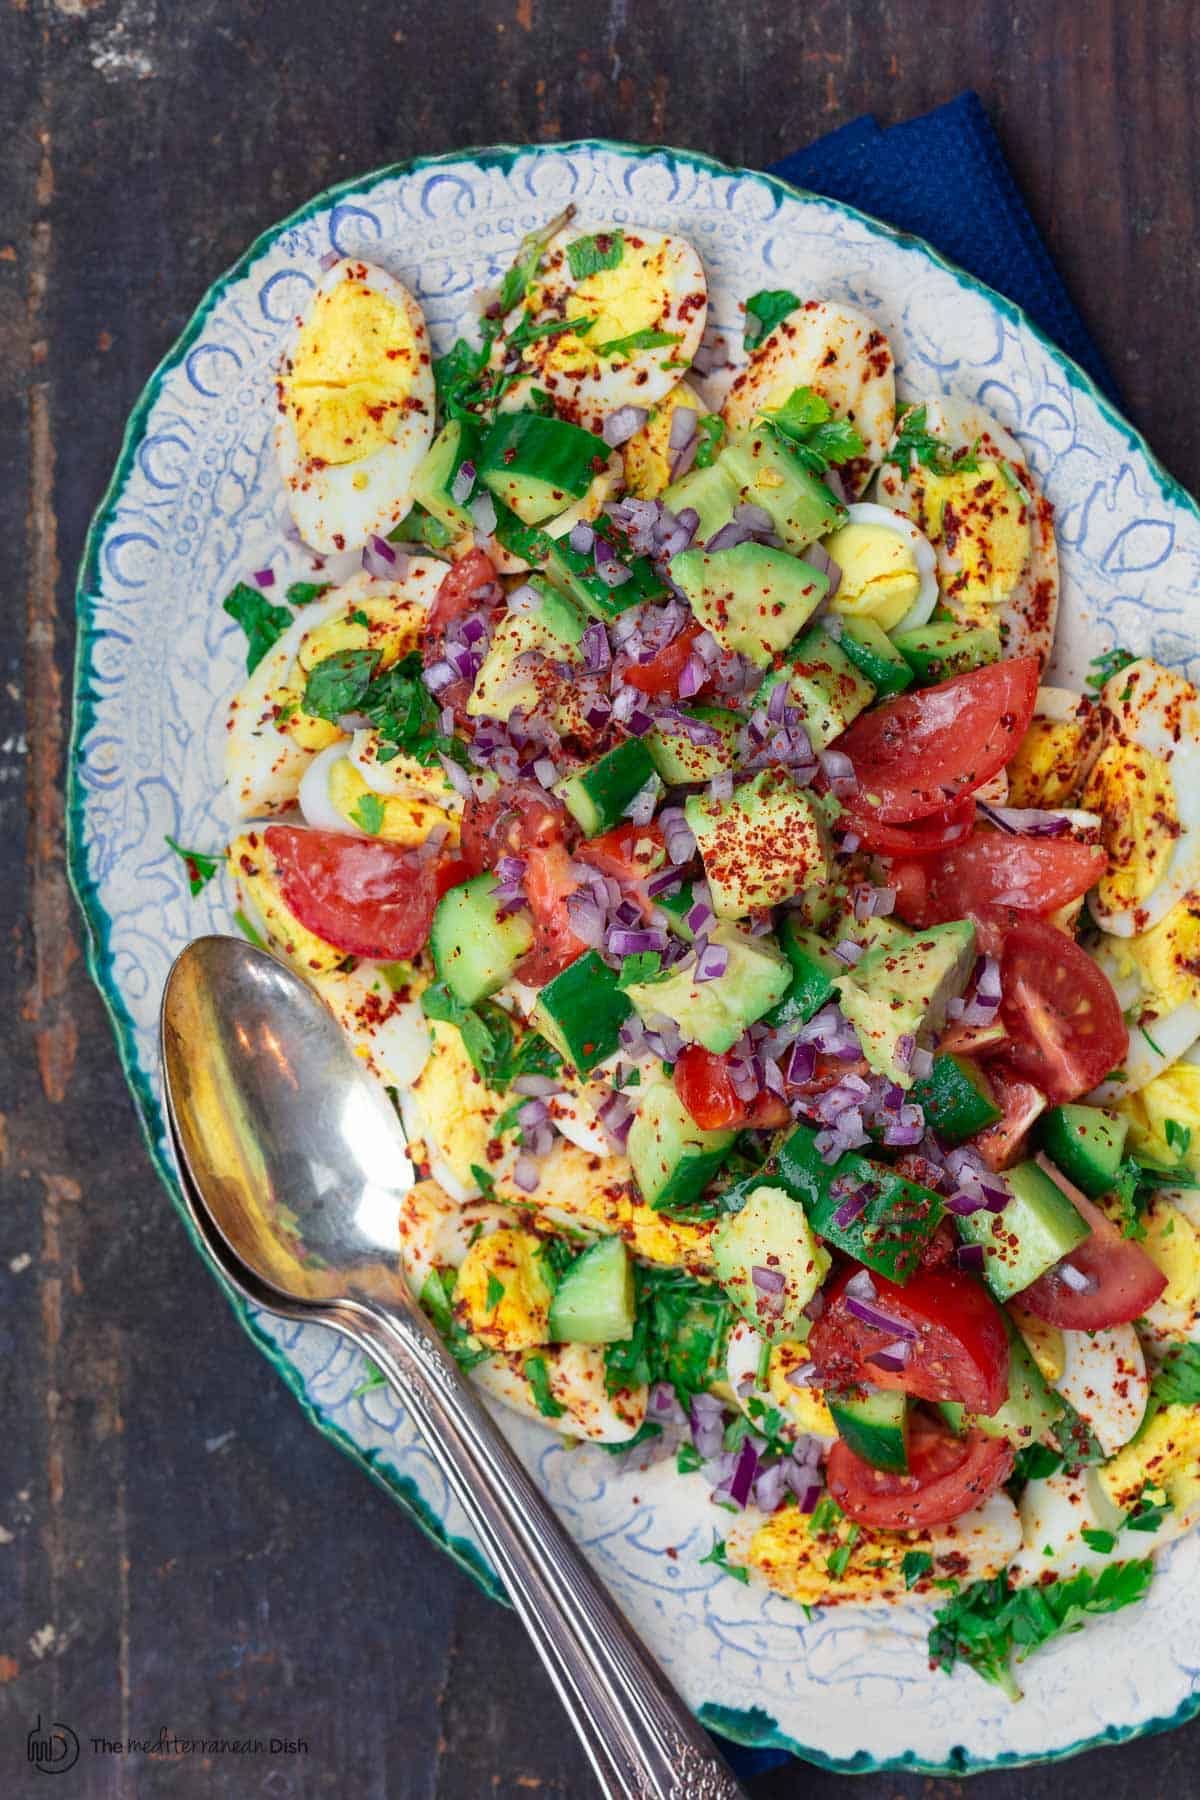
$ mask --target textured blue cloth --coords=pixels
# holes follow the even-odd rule
[[[1113,378],[1074,306],[1027,209],[978,96],[969,91],[924,116],[885,129],[866,115],[771,165],[769,172],[811,192],[846,202],[902,230],[924,238],[950,260],[1020,305],[1041,330],[1079,363],[1112,399],[1119,400]],[[781,1765],[789,1759],[784,1751],[748,1749],[717,1739],[732,1767],[743,1780]]]

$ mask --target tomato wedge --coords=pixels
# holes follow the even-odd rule
[[[1167,1278],[1137,1242],[1124,1238],[1110,1218],[1041,1156],[1042,1168],[1073,1201],[1091,1228],[1091,1235],[1063,1261],[1085,1279],[1087,1289],[1077,1289],[1062,1279],[1060,1263],[1019,1295],[1019,1303],[1034,1315],[1063,1329],[1096,1330],[1134,1321],[1163,1294]]]
[[[572,929],[565,899],[580,885],[571,873],[569,853],[561,841],[546,845],[534,844],[526,849],[527,867],[524,879],[524,889],[534,917],[534,944],[516,969],[517,978],[535,987],[543,986],[578,958],[587,947]]]
[[[679,1098],[702,1131],[747,1126],[764,1129],[787,1124],[790,1119],[789,1107],[781,1096],[764,1092],[748,1103],[739,1097],[729,1074],[730,1056],[711,1053],[696,1044],[684,1048],[674,1066],[674,1084]]]
[[[809,1337],[809,1350],[826,1386],[845,1387],[865,1382],[932,1401],[958,1401],[971,1413],[990,1414],[1002,1404],[1008,1393],[1009,1343],[1002,1313],[981,1284],[963,1269],[919,1269],[903,1288],[878,1275],[872,1276],[876,1299],[867,1304],[882,1320],[875,1325],[852,1310],[845,1291],[856,1270],[850,1266],[826,1288],[826,1304]],[[906,1361],[902,1369],[886,1368],[875,1359],[878,1351],[891,1349],[899,1340],[910,1343]]]
[[[890,1473],[871,1467],[840,1440],[831,1448],[825,1470],[829,1492],[848,1518],[875,1528],[902,1530],[944,1524],[981,1505],[1009,1476],[1015,1459],[1012,1445],[974,1428],[958,1439],[932,1419],[917,1413],[909,1423],[909,1473]]]
[[[702,627],[694,620],[688,624],[647,663],[632,663],[624,670],[623,679],[630,685],[649,695],[671,692],[677,693],[680,676],[690,656],[696,639],[701,635]]]
[[[1068,1102],[1091,1090],[1122,1062],[1128,1048],[1128,1031],[1113,986],[1094,961],[1067,934],[1045,920],[1023,917],[1006,932],[1001,955],[1001,1017],[1010,1037],[1003,1054],[1007,1066],[1033,1084],[1053,1103]]]
[[[427,630],[439,643],[446,626],[454,619],[469,611],[475,603],[478,591],[496,580],[496,570],[489,557],[480,549],[473,549],[452,565],[442,582],[429,613]]]
[[[1039,659],[1030,655],[1001,662],[957,676],[934,686],[901,695],[859,717],[832,746],[849,757],[861,788],[860,807],[867,807],[882,823],[903,824],[941,813],[962,795],[973,792],[1001,770],[1012,757],[1033,716],[1039,677]]]
[[[994,1100],[1001,1109],[1002,1117],[978,1133],[972,1144],[992,1170],[1000,1171],[1022,1159],[1026,1153],[1028,1132],[1047,1107],[1046,1097],[1037,1087],[1006,1069],[1002,1062],[988,1061],[987,1072]]]
[[[641,825],[626,823],[579,845],[575,854],[578,860],[586,862],[620,882],[639,882],[647,879],[662,862],[664,838],[662,827],[656,823]]]
[[[908,825],[887,824],[877,816],[856,796],[844,803],[844,812],[840,823],[858,837],[862,848],[875,853],[896,858],[928,858],[966,839],[973,829],[976,813],[976,802],[970,794],[965,794],[943,811]]]
[[[1108,863],[1103,847],[1082,844],[1072,839],[1020,836],[981,830],[962,842],[912,864],[894,865],[889,880],[897,889],[897,914],[920,930],[958,918],[983,907],[1003,906],[1044,917],[1083,895],[1103,875]]]
[[[436,858],[380,840],[274,824],[264,831],[265,844],[276,862],[283,901],[298,921],[325,942],[352,955],[387,960],[412,957],[427,943],[434,909],[444,884],[439,879],[441,866]]]
[[[566,828],[565,809],[532,780],[517,782],[502,788],[490,798],[481,799],[474,795],[466,801],[461,830],[461,851],[474,873],[493,868],[503,856],[523,856],[531,846],[545,846],[563,839]]]

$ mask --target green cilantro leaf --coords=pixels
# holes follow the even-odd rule
[[[621,967],[616,984],[619,989],[625,989],[634,984],[652,981],[655,977],[671,973],[662,969],[662,955],[656,951],[644,951],[623,957]]]
[[[1106,1555],[1112,1552],[1116,1544],[1116,1537],[1112,1532],[1098,1528],[1092,1528],[1084,1527],[1080,1534],[1083,1541],[1096,1553]]]
[[[935,473],[943,475],[960,472],[977,472],[978,457],[973,447],[970,451],[955,451],[949,443],[927,430],[927,407],[923,404],[908,407],[898,420],[896,437],[884,461],[896,464],[905,476],[909,473],[913,460]]]
[[[693,466],[701,469],[711,466],[721,449],[726,430],[724,422],[719,414],[704,414],[699,419],[697,429],[700,441],[694,459]]]
[[[617,1443],[605,1443],[599,1446],[607,1453],[614,1456],[624,1456],[630,1451],[653,1439],[662,1436],[662,1426],[649,1420],[645,1420],[632,1437]]]
[[[786,443],[792,453],[810,473],[820,476],[833,464],[839,464],[863,454],[866,446],[851,421],[835,418],[828,402],[809,387],[800,387],[794,390],[782,406],[765,410],[763,417]]]
[[[495,1187],[495,1181],[493,1175],[486,1169],[479,1165],[472,1163],[470,1167],[470,1172],[484,1196],[489,1198],[494,1195]]]
[[[1163,1490],[1147,1486],[1143,1490],[1134,1507],[1127,1515],[1124,1522],[1127,1530],[1139,1532],[1154,1532],[1168,1518],[1173,1509]]]
[[[713,1564],[723,1573],[730,1576],[745,1585],[749,1584],[749,1571],[743,1567],[732,1565],[728,1562],[725,1542],[715,1534],[711,1551],[700,1559],[701,1564]]]
[[[535,1403],[541,1415],[551,1418],[561,1417],[565,1410],[552,1393],[547,1362],[543,1355],[526,1357],[523,1369]]]
[[[676,1467],[678,1473],[683,1474],[694,1472],[700,1468],[703,1460],[693,1443],[686,1441],[679,1445],[676,1457]]]
[[[1189,1343],[1169,1351],[1155,1373],[1151,1387],[1152,1398],[1164,1405],[1177,1404],[1200,1405],[1200,1344]]]
[[[351,1393],[351,1399],[358,1399],[367,1393],[386,1385],[386,1379],[379,1367],[368,1356],[367,1360],[367,1371],[364,1377]]]
[[[285,607],[272,604],[261,591],[244,583],[238,583],[223,602],[223,609],[244,631],[247,641],[246,672],[250,674],[278,639],[292,625],[292,615]]]
[[[506,1290],[505,1284],[494,1273],[489,1275],[485,1293],[485,1310],[490,1313],[496,1309],[505,1296]]]
[[[585,336],[595,324],[595,317],[581,316],[536,322],[527,314],[522,321],[507,337],[506,344],[509,349],[519,349],[529,343],[543,338],[560,335],[570,332],[578,336]]]
[[[786,317],[801,305],[799,297],[789,290],[761,290],[747,298],[743,339],[745,350],[751,351]]]
[[[638,350],[675,345],[681,341],[682,333],[671,334],[652,328],[645,328],[618,339],[609,341],[592,347],[598,356],[607,357],[626,355]]]
[[[350,819],[369,835],[378,835],[382,828],[385,816],[385,807],[383,799],[372,791],[366,791],[361,795],[349,814]]]
[[[906,1588],[911,1590],[920,1580],[931,1572],[933,1565],[933,1559],[931,1553],[923,1551],[910,1551],[905,1553],[901,1566]]]
[[[721,1288],[670,1267],[634,1265],[636,1310],[632,1337],[605,1346],[606,1381],[609,1393],[662,1380],[669,1381],[684,1399],[707,1387],[714,1370],[722,1365],[725,1344],[732,1317],[732,1304]]]
[[[1119,646],[1115,646],[1092,659],[1089,665],[1090,672],[1085,679],[1087,686],[1098,692],[1115,675],[1137,660],[1133,653]]]
[[[435,1268],[426,1278],[419,1295],[421,1304],[461,1367],[468,1371],[487,1359],[493,1353],[460,1325],[453,1315],[452,1300],[457,1271],[450,1269],[440,1270]]]
[[[344,648],[319,661],[309,672],[301,705],[305,714],[335,723],[345,714],[359,710],[380,661],[380,651],[363,648]]]
[[[222,857],[184,848],[167,834],[164,842],[183,860],[188,880],[191,897],[198,895],[216,874],[221,864]]]
[[[623,230],[619,228],[613,232],[593,234],[576,239],[567,246],[567,256],[572,276],[578,281],[601,271],[617,267],[623,259],[625,246]]]
[[[291,606],[298,608],[313,602],[332,589],[332,583],[296,582],[288,586],[286,593],[286,599]]]
[[[1187,1156],[1192,1140],[1192,1129],[1172,1118],[1165,1121],[1165,1136],[1168,1146],[1175,1151],[1181,1159]]]
[[[1062,1468],[1065,1460],[1061,1451],[1039,1443],[1033,1443],[1018,1450],[1014,1461],[1013,1480],[1023,1482],[1047,1477]]]

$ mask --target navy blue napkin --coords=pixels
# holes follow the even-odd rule
[[[871,116],[862,117],[771,165],[768,171],[797,186],[852,205],[904,231],[924,238],[946,257],[1020,305],[1042,331],[1080,364],[1112,399],[1119,400],[1112,375],[1073,304],[1030,215],[978,96],[969,91],[925,115],[884,129]],[[747,1749],[720,1738],[717,1742],[742,1780],[783,1765],[788,1754],[774,1749]]]

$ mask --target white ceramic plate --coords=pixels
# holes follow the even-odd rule
[[[230,895],[215,881],[195,903],[163,835],[217,850],[227,838],[220,803],[224,706],[243,671],[243,639],[218,604],[237,579],[270,559],[283,580],[277,525],[282,495],[270,449],[270,366],[329,249],[365,256],[400,275],[422,300],[437,350],[472,325],[471,294],[499,277],[522,234],[573,199],[583,221],[640,222],[686,235],[706,261],[715,322],[740,335],[739,300],[765,286],[848,302],[872,315],[891,337],[902,394],[950,393],[983,402],[1013,431],[1056,507],[1063,579],[1056,672],[1077,685],[1091,657],[1118,641],[1199,677],[1200,515],[1089,381],[1005,301],[947,265],[929,249],[843,207],[686,152],[592,142],[423,160],[332,189],[262,236],[210,291],[133,411],[116,472],[91,530],[80,578],[75,738],[70,800],[71,872],[89,927],[91,960],[159,1171],[174,1194],[158,1097],[155,1045],[158,1000],[172,957],[197,933],[231,928]],[[1183,1721],[1200,1705],[1200,1542],[1193,1536],[1166,1555],[1148,1601],[1039,1653],[1018,1707],[969,1673],[932,1675],[924,1655],[928,1611],[837,1608],[807,1621],[797,1606],[700,1565],[717,1520],[700,1477],[619,1476],[602,1450],[567,1451],[539,1427],[505,1415],[507,1429],[565,1520],[680,1687],[709,1723],[746,1743],[777,1744],[841,1769],[917,1767],[946,1772],[1055,1756]],[[364,1375],[358,1355],[319,1327],[296,1328],[239,1306],[247,1328],[319,1426],[354,1456],[494,1593],[497,1586],[457,1506],[387,1390],[354,1397]]]

